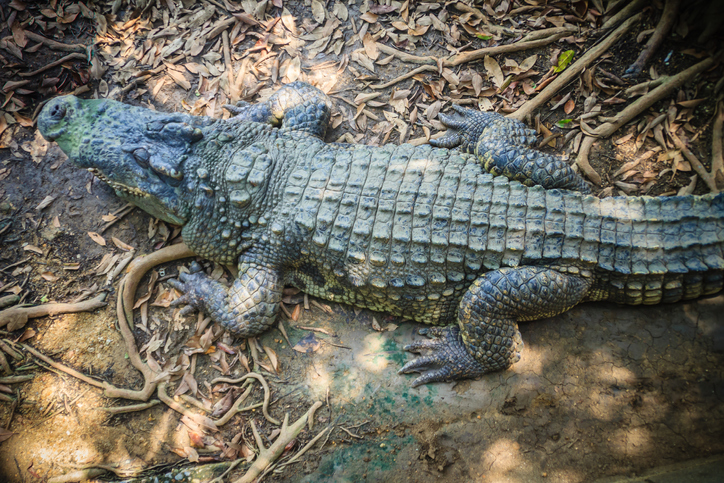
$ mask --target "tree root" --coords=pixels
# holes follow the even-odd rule
[[[712,142],[712,151],[711,174],[715,181],[720,180],[724,181],[724,149],[723,142],[724,106],[724,100],[719,100],[717,107],[717,113],[713,123]]]
[[[255,481],[259,475],[277,459],[282,453],[287,444],[297,437],[307,422],[309,416],[319,407],[323,404],[317,400],[307,412],[296,421],[293,425],[289,426],[289,413],[285,414],[280,433],[274,443],[268,448],[266,448],[253,420],[250,421],[251,428],[256,442],[259,449],[259,454],[250,468],[242,477],[234,481],[234,483],[251,483]]]
[[[380,43],[376,44],[379,51],[389,55],[393,55],[402,61],[410,63],[436,65],[440,64],[444,67],[451,67],[463,64],[469,62],[482,59],[486,56],[507,53],[516,52],[541,47],[549,44],[573,32],[574,31],[570,29],[564,32],[559,32],[543,39],[522,42],[517,42],[510,44],[480,49],[455,55],[443,60],[433,56],[418,56],[406,53]]]
[[[518,110],[507,116],[514,119],[523,120],[537,108],[541,106],[555,95],[562,88],[571,81],[578,78],[579,74],[590,65],[613,45],[629,31],[640,18],[642,14],[637,14],[627,20],[619,27],[597,45],[585,52],[583,56],[571,65],[560,75],[537,95],[523,104]]]
[[[16,330],[25,326],[29,318],[35,318],[66,313],[73,313],[87,311],[91,311],[106,305],[105,300],[106,294],[102,293],[92,299],[83,302],[75,303],[57,303],[28,307],[14,307],[0,312],[0,327],[7,326],[7,330],[11,332]]]
[[[629,3],[616,14],[611,17],[602,25],[601,29],[605,30],[613,28],[625,19],[629,18],[634,12],[636,12],[648,4],[648,0],[634,0]]]
[[[624,77],[629,77],[634,78],[638,76],[656,51],[659,48],[665,37],[671,29],[676,19],[679,10],[680,0],[666,0],[661,18],[654,32],[649,39],[646,45],[634,63],[625,72]]]
[[[716,62],[716,58],[710,57],[673,76],[668,77],[661,82],[659,86],[645,95],[639,98],[613,117],[611,118],[603,118],[606,122],[592,131],[592,134],[598,137],[608,137],[622,126],[630,121],[660,100],[671,95],[676,90],[689,81],[696,75],[712,67]]]
[[[270,416],[268,412],[268,407],[270,399],[270,392],[269,387],[265,379],[259,374],[251,372],[237,379],[232,379],[224,377],[217,378],[212,380],[210,384],[215,384],[223,382],[231,384],[237,384],[249,378],[255,378],[262,384],[264,391],[264,396],[263,413],[266,419],[273,424],[277,425],[281,424],[278,420]],[[236,407],[239,401],[236,402],[230,411]]]
[[[694,170],[702,179],[706,184],[712,193],[719,193],[714,177],[707,171],[699,160],[679,137],[674,132],[670,132],[667,128],[667,133],[676,146],[688,160]]]

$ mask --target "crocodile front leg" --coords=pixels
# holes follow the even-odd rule
[[[413,387],[432,382],[450,381],[476,377],[486,373],[505,369],[519,360],[523,344],[517,325],[518,321],[535,320],[563,313],[580,302],[591,286],[591,281],[585,278],[567,274],[545,267],[523,267],[519,268],[505,268],[486,273],[475,281],[462,298],[458,311],[458,327],[422,329],[421,333],[429,335],[431,339],[414,343],[405,347],[408,351],[422,353],[421,357],[407,363],[399,372],[403,373],[418,372],[423,374],[413,382]]]
[[[458,147],[462,150],[477,156],[486,171],[494,175],[502,175],[529,185],[540,185],[547,189],[567,189],[589,194],[590,189],[585,181],[562,159],[530,148],[536,141],[535,132],[519,121],[506,118],[494,112],[481,112],[453,105],[456,114],[451,116],[440,113],[440,120],[449,129],[443,138],[429,141],[434,146],[448,148]]]
[[[201,271],[201,267],[194,263],[190,274],[180,274],[179,280],[168,280],[172,285],[185,294],[173,301],[172,305],[186,305],[181,313],[187,313],[195,309],[203,310],[213,321],[218,323],[236,335],[242,337],[253,337],[262,333],[276,321],[283,288],[279,281],[279,274],[273,269],[251,262],[240,262],[239,267],[239,276],[229,288],[218,282],[213,280]]]
[[[236,116],[231,120],[240,121],[248,121],[264,123],[293,132],[303,132],[323,140],[331,117],[331,102],[327,95],[317,88],[304,82],[296,81],[282,87],[272,95],[267,101],[255,104],[241,101],[235,105],[225,105],[224,107]]]

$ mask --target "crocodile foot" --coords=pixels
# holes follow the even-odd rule
[[[186,315],[196,310],[203,310],[206,304],[203,302],[208,301],[210,296],[213,296],[215,291],[212,285],[212,280],[202,271],[202,267],[195,261],[189,266],[189,273],[179,273],[178,279],[169,279],[168,283],[184,294],[170,303],[171,306],[176,306],[185,305],[181,310],[180,315]]]
[[[418,333],[430,336],[430,339],[416,342],[403,348],[408,351],[421,354],[421,356],[409,362],[400,369],[399,373],[405,373],[418,372],[423,374],[412,382],[413,387],[433,382],[444,382],[476,377],[488,372],[485,367],[473,358],[468,352],[461,338],[459,329],[456,325],[448,327],[436,327],[420,329]]]

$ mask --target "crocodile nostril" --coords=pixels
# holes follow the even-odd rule
[[[55,120],[58,121],[62,119],[65,115],[67,110],[65,106],[62,104],[57,104],[53,106],[52,106],[50,110],[50,117]]]

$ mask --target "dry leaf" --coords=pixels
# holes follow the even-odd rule
[[[566,114],[570,114],[573,110],[575,107],[575,102],[571,99],[570,99],[565,103],[564,107],[564,111]]]
[[[102,236],[95,232],[88,232],[89,237],[95,242],[100,245],[102,246],[106,246],[106,241]]]
[[[265,345],[263,348],[270,360],[275,373],[278,373],[279,369],[279,362],[278,357],[273,349]]]
[[[323,3],[318,0],[312,0],[311,5],[312,14],[315,21],[320,24],[324,22],[325,18],[325,9]]]
[[[499,88],[501,87],[505,79],[502,71],[497,61],[489,56],[485,56],[484,61],[484,65],[489,77],[491,77],[495,85]]]
[[[126,251],[130,251],[135,250],[135,248],[125,243],[119,239],[115,237],[112,237],[112,242],[120,249]]]
[[[28,244],[30,245],[25,245],[23,248],[24,251],[31,251],[41,255],[43,255],[43,251],[38,247],[33,245]]]
[[[51,204],[56,198],[56,197],[49,195],[48,195],[40,202],[35,208],[36,211],[39,211],[45,208]]]
[[[57,276],[50,271],[40,272],[41,277],[50,282],[56,282],[60,278]]]

